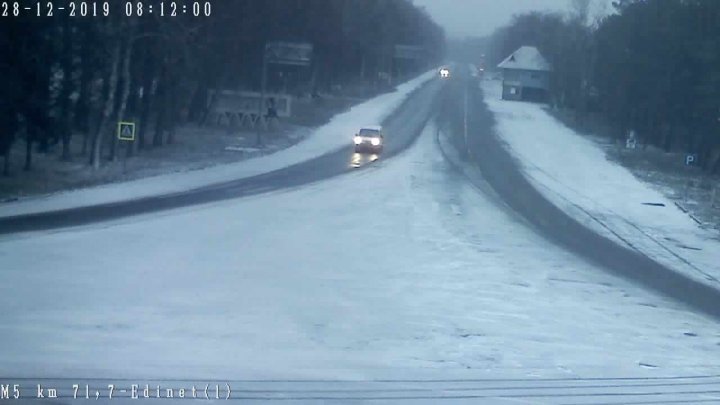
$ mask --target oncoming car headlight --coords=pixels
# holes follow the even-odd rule
[[[358,136],[355,136],[354,138],[354,142],[357,146],[358,145],[362,143],[362,138]]]
[[[381,142],[382,141],[378,138],[372,138],[371,140],[371,144],[374,146],[379,146]]]

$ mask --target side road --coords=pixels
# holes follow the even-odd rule
[[[705,229],[660,191],[643,182],[617,163],[608,159],[605,152],[598,144],[567,127],[553,117],[540,104],[502,101],[500,96],[501,88],[500,82],[487,80],[482,82],[484,101],[496,120],[495,131],[522,168],[523,173],[543,195],[574,218],[595,231],[632,250],[636,251],[701,282],[720,289],[720,235],[710,229]]]
[[[462,111],[464,95],[467,91],[467,137],[462,133],[463,123],[455,123],[451,136],[455,138],[451,143],[467,150],[468,159],[467,164],[479,168],[478,175],[473,176],[471,171],[465,171],[470,180],[482,188],[486,181],[504,202],[544,236],[575,253],[619,275],[651,288],[720,320],[720,286],[669,266],[644,253],[621,244],[590,227],[583,221],[577,219],[563,207],[546,196],[527,174],[522,163],[512,154],[499,133],[502,128],[500,123],[508,117],[492,113],[485,104],[482,92],[476,81],[469,78],[460,78],[456,76],[450,96],[443,98],[446,102],[441,115],[452,116],[454,111]],[[535,131],[530,127],[524,135],[529,138]],[[454,114],[454,121],[463,120],[462,114]]]

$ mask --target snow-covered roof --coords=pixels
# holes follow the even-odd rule
[[[522,46],[498,65],[499,68],[508,69],[537,70],[535,71],[550,71],[551,69],[549,62],[544,58],[537,48],[530,46]]]

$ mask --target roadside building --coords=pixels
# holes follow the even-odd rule
[[[503,86],[502,99],[507,100],[547,101],[549,92],[551,66],[536,47],[528,46],[522,46],[501,62],[498,66],[503,72]]]

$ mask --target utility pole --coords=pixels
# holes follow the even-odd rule
[[[468,91],[467,86],[465,86],[464,97],[464,106],[463,129],[464,139],[465,153],[467,157],[470,157],[470,149],[468,143]]]
[[[263,49],[262,66],[261,89],[261,95],[259,105],[258,117],[257,122],[264,123],[264,114],[266,94],[267,78],[267,70],[268,66],[267,55],[267,48]],[[256,140],[257,146],[262,146],[262,135],[260,130],[256,130],[257,138]]]

